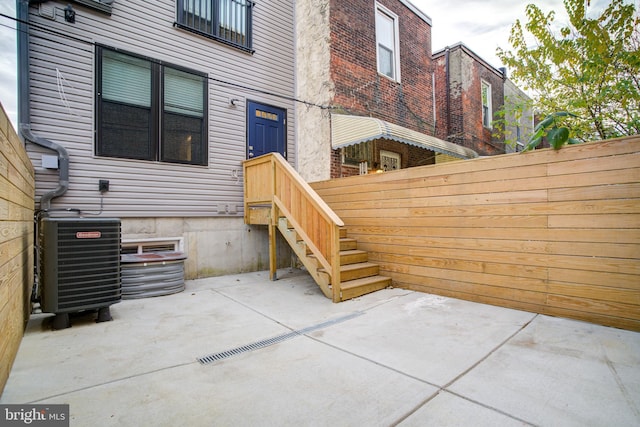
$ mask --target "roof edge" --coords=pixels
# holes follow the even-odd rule
[[[472,57],[479,62],[483,64],[489,69],[500,76],[505,76],[501,69],[496,67],[492,65],[486,60],[480,56],[476,53],[463,42],[460,41],[454,44],[440,49],[436,51],[432,54],[432,59],[442,56],[448,50],[450,51],[459,49],[463,51],[468,55]]]
[[[462,159],[471,159],[479,157],[478,153],[471,149],[448,141],[442,140],[430,135],[426,134],[377,118],[373,117],[338,114],[331,114],[332,119],[348,120],[352,120],[377,123],[378,132],[374,134],[367,134],[350,138],[349,140],[338,143],[333,139],[336,137],[337,128],[334,124],[332,127],[331,144],[333,149],[343,148],[349,146],[378,139],[385,139],[394,141],[427,149],[439,153],[445,154]],[[409,133],[409,135],[399,135],[394,132],[394,129],[401,129]],[[411,138],[412,134],[417,136],[416,141]],[[419,139],[427,139],[426,142]]]
[[[433,26],[431,18],[414,5],[408,0],[401,0],[399,1],[403,4],[429,25]]]

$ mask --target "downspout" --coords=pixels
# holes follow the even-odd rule
[[[69,156],[67,150],[62,146],[44,138],[39,137],[33,134],[31,130],[30,115],[30,103],[29,80],[30,76],[29,59],[29,0],[16,0],[16,12],[18,19],[18,91],[18,121],[20,134],[24,140],[57,152],[59,172],[58,187],[55,189],[42,195],[40,201],[40,209],[45,210],[50,209],[52,199],[65,194],[69,186]]]
[[[450,50],[447,46],[445,53],[445,71],[446,93],[446,107],[447,113],[446,136],[446,140],[450,140],[451,130],[451,122],[450,99],[451,95],[450,90]]]
[[[436,79],[435,72],[432,72],[432,108],[433,112],[432,116],[433,122],[432,134],[436,136],[437,120],[436,105],[437,100],[436,95]]]

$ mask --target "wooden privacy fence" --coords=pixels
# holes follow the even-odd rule
[[[350,233],[381,267],[381,274],[392,277],[395,286],[447,296],[640,331],[640,136],[636,136],[549,150],[512,154],[315,183],[313,187],[343,220]]]
[[[23,335],[23,331],[31,311],[30,300],[33,277],[34,223],[35,173],[22,143],[16,134],[4,111],[0,105],[0,255],[0,329],[0,394],[2,393]]]

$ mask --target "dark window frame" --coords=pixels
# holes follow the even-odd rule
[[[200,166],[208,166],[209,155],[208,132],[208,78],[207,74],[173,64],[160,61],[126,51],[101,45],[96,45],[95,98],[95,153],[97,157],[119,158],[166,163]],[[105,145],[105,107],[111,104],[125,108],[143,108],[122,102],[108,100],[103,98],[103,54],[106,50],[150,63],[151,73],[151,97],[149,109],[148,146],[149,150],[148,155],[141,155],[114,153],[118,149],[110,151]],[[202,78],[203,87],[202,114],[199,137],[198,154],[194,161],[168,157],[164,148],[167,141],[165,125],[165,115],[180,115],[165,109],[164,94],[164,77],[166,68],[168,68],[186,73]]]
[[[206,9],[211,15],[211,23],[201,17],[196,17],[196,13],[190,13],[185,10],[184,2],[193,0],[176,0],[176,19],[174,26],[197,34],[238,49],[252,54],[255,52],[252,47],[253,43],[253,10],[255,2],[248,0],[243,0],[245,9],[245,21],[240,23],[244,25],[245,33],[243,42],[241,39],[242,34],[232,30],[223,31],[229,35],[222,34],[219,12],[221,1],[233,2],[238,0],[195,0],[209,3]],[[214,26],[213,22],[218,22]],[[198,22],[196,26],[196,18]]]
[[[112,5],[104,3],[98,0],[69,0],[86,7],[106,14],[110,16],[112,13]]]

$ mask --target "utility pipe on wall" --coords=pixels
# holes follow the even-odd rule
[[[449,136],[451,135],[451,122],[450,99],[450,49],[451,48],[447,47],[445,53],[445,79],[446,87],[445,85],[446,93],[446,108],[447,112],[446,135],[446,140],[449,140]]]
[[[58,197],[66,193],[69,186],[69,156],[67,150],[62,146],[44,138],[39,137],[33,134],[31,130],[30,117],[30,103],[29,80],[30,76],[29,57],[29,0],[18,0],[17,5],[18,29],[18,68],[20,71],[18,74],[18,121],[20,134],[24,140],[57,152],[58,156],[59,174],[58,187],[55,189],[42,195],[40,202],[40,209],[44,210],[49,209],[53,198]]]

